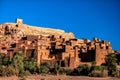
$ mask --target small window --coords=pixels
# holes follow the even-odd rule
[[[17,27],[18,27],[18,24],[14,25]]]
[[[32,42],[33,43],[35,43],[34,39]]]
[[[2,50],[6,49],[6,47],[2,47]]]
[[[103,49],[103,47],[100,48]]]
[[[16,47],[16,43],[12,44],[11,43],[11,48],[15,48]]]
[[[62,37],[63,36],[59,36],[60,40]]]
[[[106,46],[106,49],[108,49],[108,46]]]
[[[61,63],[61,67],[65,67],[65,62],[63,60]]]

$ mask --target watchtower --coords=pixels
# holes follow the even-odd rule
[[[22,24],[23,22],[23,20],[18,18],[16,20],[17,25],[18,24]]]

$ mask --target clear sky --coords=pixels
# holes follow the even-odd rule
[[[23,19],[25,24],[40,26],[52,28],[62,29],[66,31],[67,32],[73,32],[77,38],[86,38],[91,39],[94,37],[100,38],[101,40],[105,40],[110,41],[113,48],[113,49],[118,50],[120,51],[120,9],[120,0],[0,0],[0,23],[11,22],[15,22],[16,17],[17,18],[21,18]]]

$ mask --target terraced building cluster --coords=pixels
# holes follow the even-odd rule
[[[37,64],[39,64],[46,61],[50,62],[52,68],[56,62],[57,63],[62,67],[70,68],[73,69],[77,67],[78,65],[82,64],[86,64],[90,65],[92,61],[96,61],[97,65],[100,65],[104,63],[106,55],[110,53],[114,53],[114,49],[113,51],[109,41],[103,41],[99,40],[101,39],[95,38],[91,41],[87,39],[78,39],[74,37],[73,33],[69,32],[70,33],[67,33],[62,30],[46,28],[41,28],[33,26],[30,26],[22,23],[24,22],[20,19],[18,19],[17,18],[16,23],[10,23],[0,24],[0,53],[6,54],[8,56],[13,57],[14,54],[19,53],[23,54],[25,57],[34,58]]]

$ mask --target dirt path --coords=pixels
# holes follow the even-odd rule
[[[120,78],[107,77],[105,78],[92,77],[82,76],[69,76],[61,75],[57,76],[53,75],[42,75],[44,76],[38,75],[31,75],[33,76],[28,76],[21,78],[16,77],[18,76],[6,77],[0,77],[0,80],[120,80]]]

